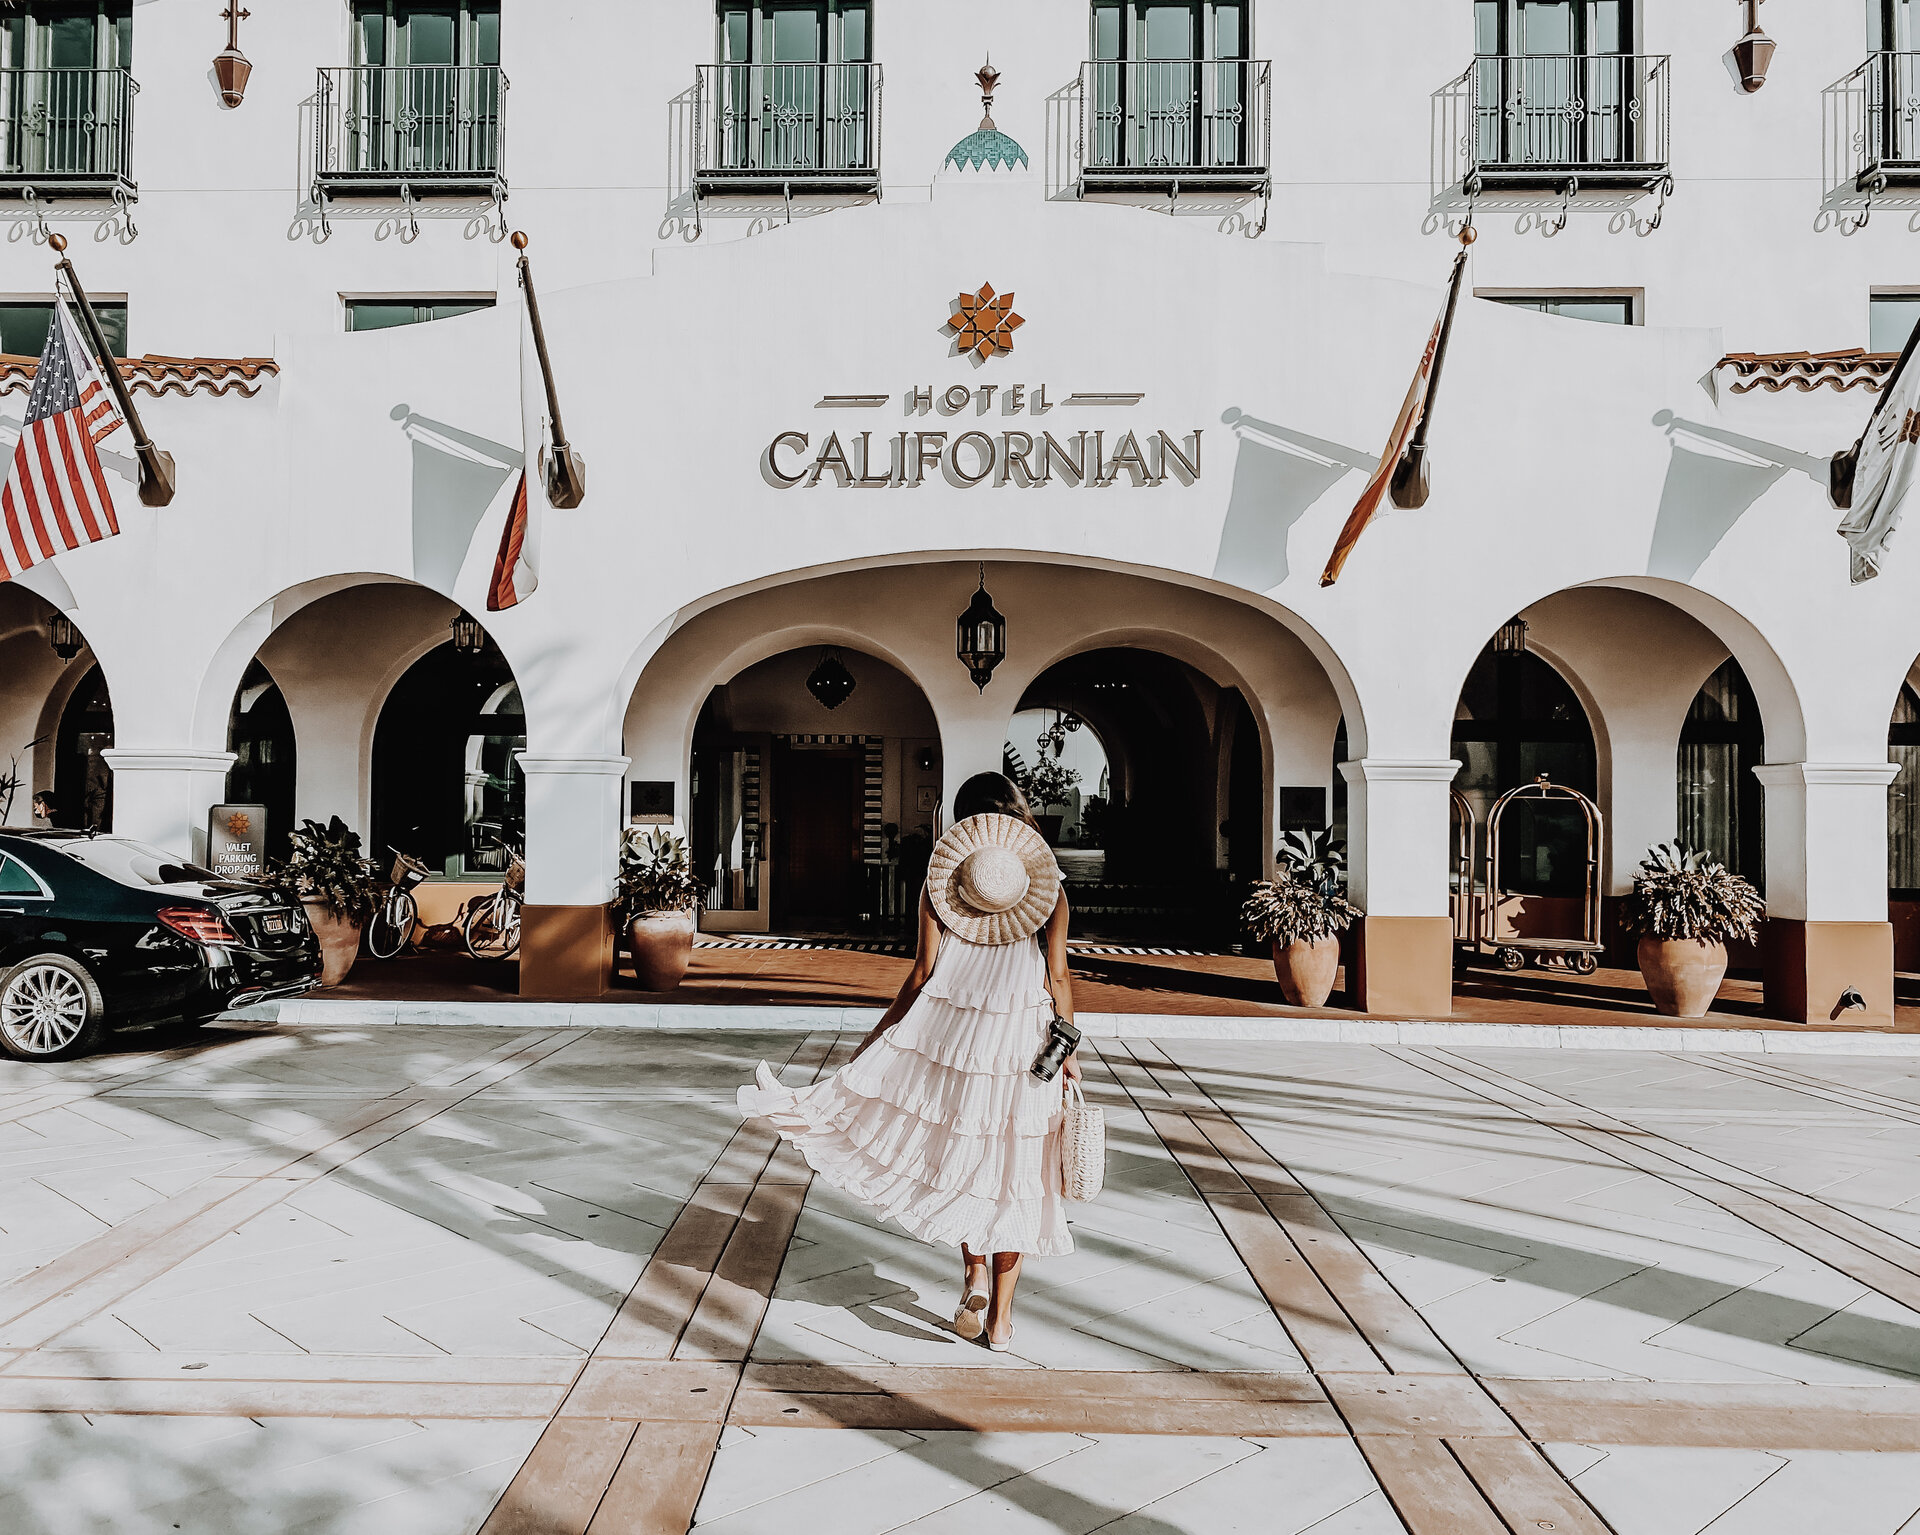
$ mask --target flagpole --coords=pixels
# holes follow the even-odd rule
[[[1916,324],[1900,354],[1894,370],[1881,386],[1876,406],[1852,448],[1833,453],[1830,461],[1828,491],[1830,503],[1837,510],[1850,510],[1853,503],[1854,481],[1860,449],[1883,408],[1894,396],[1899,381],[1910,364],[1920,339],[1920,324]]]
[[[517,264],[519,281],[525,295],[538,360],[541,368],[554,440],[552,456],[546,478],[546,491],[549,503],[558,508],[569,509],[580,505],[586,492],[584,460],[571,447],[564,432],[554,376],[548,352],[529,260],[526,254],[529,238],[524,232],[515,231],[511,242],[520,253]]]
[[[163,507],[171,504],[177,486],[173,455],[157,448],[146,433],[118,365],[72,262],[66,257],[67,239],[57,232],[49,235],[49,242],[60,258],[56,269],[65,276],[122,415],[132,433],[140,464],[139,497],[144,506]]]
[[[1392,475],[1389,492],[1392,504],[1399,509],[1417,509],[1426,505],[1430,492],[1430,479],[1427,461],[1427,438],[1446,356],[1468,249],[1478,236],[1470,221],[1462,229],[1459,237],[1461,245],[1449,282],[1449,294],[1422,410],[1413,436]]]

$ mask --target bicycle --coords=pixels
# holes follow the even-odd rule
[[[379,959],[392,959],[410,946],[419,921],[418,905],[412,891],[429,876],[430,870],[422,861],[392,849],[395,855],[389,876],[390,888],[368,923],[365,940],[369,955]]]
[[[462,937],[471,958],[503,960],[515,956],[520,945],[522,907],[524,903],[525,864],[518,854],[508,848],[509,864],[506,878],[496,892],[474,898],[467,903],[462,923]]]

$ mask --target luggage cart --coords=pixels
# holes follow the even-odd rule
[[[1475,949],[1490,954],[1501,969],[1517,972],[1531,962],[1536,968],[1569,970],[1582,976],[1595,972],[1602,951],[1600,861],[1604,830],[1602,814],[1593,800],[1576,789],[1552,783],[1544,774],[1533,782],[1507,791],[1495,803],[1487,820],[1484,839],[1487,893],[1479,909]],[[1585,866],[1582,879],[1580,936],[1576,938],[1538,938],[1500,932],[1504,905],[1510,900],[1525,900],[1525,893],[1501,889],[1502,821],[1514,805],[1569,804],[1577,808],[1585,827]]]
[[[1477,951],[1478,916],[1479,906],[1477,880],[1478,825],[1470,802],[1459,789],[1449,787],[1449,827],[1451,843],[1451,868],[1449,904],[1455,954],[1456,974]]]

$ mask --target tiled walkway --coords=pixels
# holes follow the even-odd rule
[[[1028,1266],[1013,1352],[996,1356],[947,1332],[957,1265],[868,1218],[732,1110],[731,1091],[765,1055],[794,1083],[830,1069],[849,1044],[830,1035],[374,1027],[222,1030],[183,1048],[0,1071],[0,1531],[282,1535],[623,1535],[627,1532],[1085,1532],[1723,1535],[1842,1527],[1851,1535],[1920,1535],[1920,1061],[1867,1057],[1746,1057],[1168,1041],[1103,1042],[1089,1084],[1109,1113],[1109,1188],[1074,1215],[1078,1252]]]

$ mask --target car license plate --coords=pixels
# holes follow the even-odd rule
[[[271,915],[264,917],[262,925],[265,932],[269,934],[284,934],[288,929],[288,919],[283,915]]]

